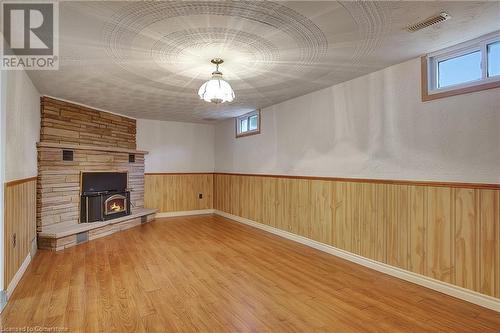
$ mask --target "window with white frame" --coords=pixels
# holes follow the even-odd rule
[[[256,110],[249,113],[243,115],[236,118],[236,137],[246,136],[249,135],[256,134],[260,133],[260,110]]]
[[[427,57],[427,71],[428,75],[427,86],[429,95],[477,86],[481,86],[489,83],[500,82],[500,31],[430,54]]]

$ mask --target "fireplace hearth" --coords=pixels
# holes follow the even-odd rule
[[[130,214],[130,193],[127,189],[127,172],[83,172],[81,180],[82,187],[81,202],[81,212],[80,223],[86,223],[91,222],[104,221],[128,215]]]

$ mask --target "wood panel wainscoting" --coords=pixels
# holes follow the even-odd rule
[[[9,286],[25,261],[35,247],[36,233],[36,177],[31,177],[5,183],[4,190],[4,202],[5,206],[4,219],[4,285]],[[7,288],[8,292],[14,288]]]
[[[213,182],[214,173],[146,173],[144,185],[144,207],[158,209],[160,217],[162,213],[191,211],[213,209],[213,191],[214,187]]]
[[[386,264],[500,299],[500,185],[390,181],[283,176],[275,176],[216,173],[214,177],[214,209],[247,219],[301,236]]]

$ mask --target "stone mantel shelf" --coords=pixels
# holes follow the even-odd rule
[[[158,210],[156,209],[140,208],[134,211],[129,215],[105,221],[99,222],[82,223],[74,224],[60,224],[50,225],[42,228],[42,231],[38,233],[38,237],[51,238],[59,238],[103,227],[107,225],[119,223],[125,221],[139,217],[154,214],[156,214]]]
[[[38,142],[37,145],[38,148],[51,148],[74,149],[87,150],[98,151],[117,152],[121,153],[140,154],[144,154],[144,155],[148,154],[148,151],[128,149],[124,148],[99,146],[88,145],[68,144],[45,142]]]

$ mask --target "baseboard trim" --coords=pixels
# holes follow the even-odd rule
[[[199,215],[212,214],[216,211],[213,209],[204,209],[202,210],[181,211],[169,212],[162,212],[156,213],[156,218],[171,217],[185,216],[194,215]]]
[[[2,313],[7,304],[7,294],[5,290],[1,290],[0,293],[0,313]]]
[[[254,227],[305,245],[355,263],[375,270],[428,288],[495,311],[500,312],[500,299],[485,295],[460,287],[411,272],[363,257],[338,248],[315,241],[308,238],[285,231],[234,215],[217,210],[214,213],[228,219]]]
[[[9,284],[6,291],[7,300],[10,298],[13,292],[21,279],[22,278],[30,263],[32,258],[30,253],[29,252],[27,256],[18,270]]]

